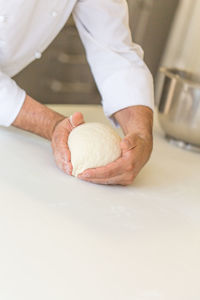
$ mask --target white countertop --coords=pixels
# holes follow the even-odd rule
[[[127,187],[98,185],[85,182],[66,175],[58,170],[54,162],[49,142],[35,135],[13,128],[0,128],[0,157],[1,161],[0,176],[0,300],[149,300],[200,300],[200,154],[180,149],[163,140],[163,134],[155,121],[155,134],[154,149],[150,162],[146,165],[133,184]],[[86,121],[107,122],[99,106],[56,105],[51,107],[69,116],[73,111],[83,111]]]

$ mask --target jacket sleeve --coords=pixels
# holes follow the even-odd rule
[[[7,75],[4,73],[0,71],[0,126],[4,126],[7,127],[11,125],[17,116],[24,102],[26,96],[26,92],[21,88],[18,86],[16,82]]]
[[[154,109],[154,101],[153,80],[150,72],[143,60],[143,49],[138,45],[133,43],[129,26],[128,8],[126,0],[79,0],[73,10],[73,16],[86,52],[86,56],[98,88],[102,98],[102,103],[105,115],[118,127],[117,122],[112,118],[112,114],[119,110],[130,106],[139,105],[144,105]]]

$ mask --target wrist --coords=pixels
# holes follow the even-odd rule
[[[33,99],[31,96],[27,95],[22,107],[18,115],[12,124],[14,126],[27,131],[31,132],[47,139],[50,140],[52,139],[52,135],[57,123],[65,118],[64,116],[52,110]]]
[[[147,138],[152,139],[153,116],[153,112],[149,107],[141,105],[137,105],[139,106],[133,106],[125,108],[115,113],[113,116],[117,122],[118,122],[122,129],[125,135],[131,132],[133,132],[139,135],[143,138]]]

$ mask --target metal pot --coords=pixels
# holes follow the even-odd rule
[[[174,144],[188,149],[193,150],[200,152],[200,76],[186,71],[173,68],[169,69],[161,67],[159,71],[163,73],[163,79],[159,98],[158,107],[158,116],[160,124],[164,131],[167,139]]]

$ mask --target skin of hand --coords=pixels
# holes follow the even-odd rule
[[[83,114],[79,112],[75,112],[70,118],[66,118],[59,122],[56,126],[53,132],[52,139],[52,147],[55,159],[57,165],[61,170],[69,175],[72,175],[72,170],[73,168],[71,162],[71,155],[70,151],[68,147],[68,137],[73,128],[74,128],[84,123]]]
[[[149,108],[145,106],[132,106],[121,110],[114,114],[114,118],[118,121],[125,135],[120,144],[121,148],[121,157],[113,162],[105,166],[86,170],[77,177],[80,179],[94,183],[112,185],[124,185],[124,186],[132,184],[132,183],[137,175],[149,159],[152,151],[153,145],[152,126],[153,128],[153,111]]]

